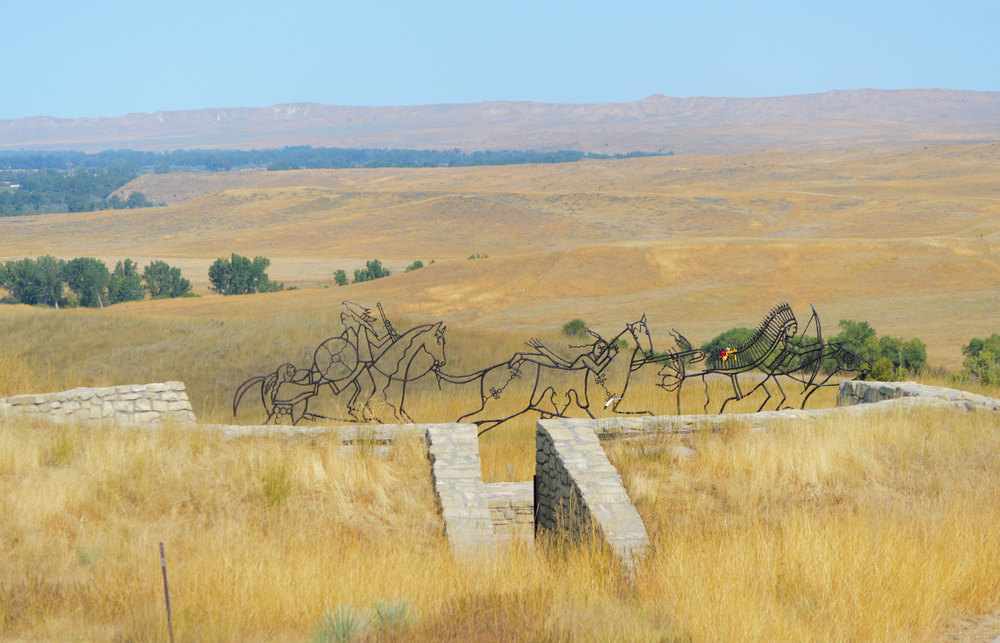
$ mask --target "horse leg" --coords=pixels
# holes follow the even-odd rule
[[[575,401],[577,406],[586,413],[592,420],[597,418],[589,411],[589,404],[582,404],[580,401],[578,392],[574,389],[569,389],[566,394],[568,401],[562,412],[563,416],[564,415],[569,406]]]
[[[758,388],[763,388],[767,396],[758,409],[757,412],[761,412],[772,396],[770,391],[766,385],[767,380],[772,376],[768,375],[759,385],[754,387],[754,389],[749,393],[753,393]]]
[[[787,399],[787,395],[784,391],[777,377],[775,377],[774,382],[782,396],[781,400],[777,403],[776,410],[781,410],[781,406]],[[789,406],[785,408],[790,408]]]
[[[828,382],[838,371],[829,375],[822,382],[818,384],[813,383],[807,384],[807,388],[812,387],[805,396],[803,400],[802,404],[800,408],[804,410],[809,397]]]
[[[724,410],[729,401],[740,401],[744,396],[739,386],[737,373],[730,376],[734,391],[734,396],[727,398],[723,403],[718,414],[724,413]],[[707,409],[707,403],[706,405],[706,411]]]

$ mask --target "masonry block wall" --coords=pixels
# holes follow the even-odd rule
[[[840,382],[837,406],[846,406],[873,403],[911,397],[926,398],[935,398],[949,402],[963,403],[970,408],[976,407],[995,410],[1000,408],[997,399],[948,388],[924,385],[909,381],[901,382],[852,381]]]
[[[649,539],[641,518],[629,499],[618,474],[608,459],[599,440],[593,420],[553,419],[538,421],[536,432],[536,475],[538,492],[536,518],[539,529],[565,534],[575,539],[582,539],[595,532],[627,565],[649,548]]]
[[[156,425],[165,422],[194,423],[195,417],[182,381],[150,384],[95,388],[76,388],[68,391],[35,395],[22,395],[0,399],[0,416],[44,417],[56,421],[93,422],[113,422],[125,425]]]

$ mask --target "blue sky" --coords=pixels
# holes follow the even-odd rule
[[[226,2],[174,0],[159,3],[96,1],[88,3],[39,1],[7,3],[0,11],[0,120],[43,115],[71,118],[211,107],[262,107],[291,101],[341,105],[408,105],[476,102],[499,99],[567,103],[630,102],[658,92],[673,96],[775,96],[867,87],[885,89],[938,87],[988,91],[1000,91],[1000,3],[992,2],[743,2],[527,2],[519,0],[467,2],[396,2],[377,0],[345,2]]]

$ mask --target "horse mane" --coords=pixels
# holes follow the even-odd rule
[[[762,361],[771,351],[778,342],[784,329],[787,324],[796,320],[790,305],[786,302],[782,302],[773,308],[760,323],[750,338],[736,347],[732,357],[733,361],[732,368],[739,368],[756,365]],[[716,368],[724,364],[717,355],[712,355]]]

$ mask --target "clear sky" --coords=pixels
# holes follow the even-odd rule
[[[189,0],[157,2],[95,0],[88,2],[38,0],[2,4],[0,19],[0,120],[43,115],[71,118],[211,107],[261,107],[288,102],[315,102],[337,105],[409,105],[476,102],[499,99],[567,103],[630,102],[657,93],[675,96],[775,96],[860,88],[942,88],[1000,91],[1000,3],[995,0],[935,2],[702,0],[633,2],[483,0],[426,2],[374,0],[280,2]]]

